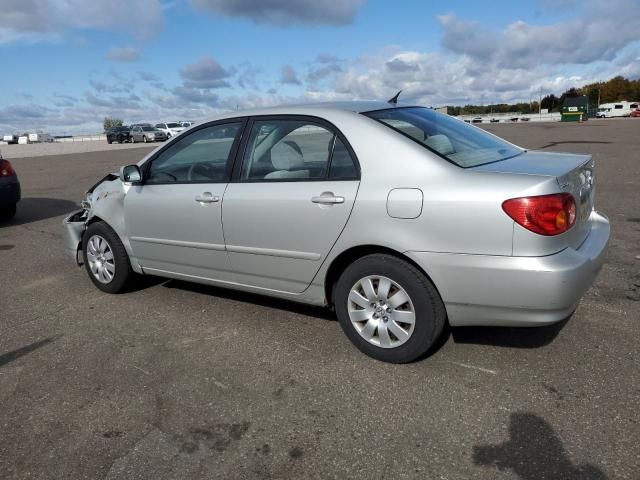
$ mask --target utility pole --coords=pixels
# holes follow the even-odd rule
[[[541,107],[542,91],[542,87],[540,87],[539,92],[539,117],[541,120]]]

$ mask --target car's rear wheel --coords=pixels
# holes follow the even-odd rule
[[[16,204],[13,204],[6,207],[0,208],[0,221],[9,221],[15,216],[17,208],[16,209]]]
[[[336,283],[333,296],[337,315],[343,331],[356,347],[364,353],[378,360],[393,363],[404,363],[412,361],[424,355],[441,334],[446,318],[444,305],[435,287],[427,277],[413,265],[392,255],[382,254],[372,254],[357,260],[347,267]]]
[[[88,227],[83,237],[83,254],[85,266],[91,280],[98,289],[107,293],[119,293],[125,290],[134,275],[129,259],[124,246],[114,231],[106,224],[102,222],[95,222]]]

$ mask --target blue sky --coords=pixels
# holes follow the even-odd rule
[[[97,132],[105,115],[121,117],[125,122],[182,119],[199,120],[223,110],[284,103],[344,99],[386,99],[402,88],[404,100],[430,105],[526,101],[542,92],[559,94],[567,88],[621,74],[631,78],[640,77],[640,2],[636,0],[551,0],[475,2],[462,0],[445,2],[361,0],[115,0],[0,0],[0,64],[3,72],[0,93],[0,132],[42,129],[55,133]]]

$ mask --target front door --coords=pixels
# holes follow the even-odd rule
[[[229,258],[225,250],[221,219],[221,203],[230,173],[230,163],[239,141],[242,122],[236,121],[202,127],[168,146],[143,166],[144,184],[130,187],[125,198],[125,214],[126,226],[134,255],[146,272],[153,273],[171,273],[211,279],[225,280],[230,270]]]
[[[359,185],[358,169],[345,143],[330,126],[317,121],[295,118],[271,117],[254,121],[245,144],[241,168],[235,174],[236,180],[229,185],[224,196],[222,214],[226,244],[237,282],[261,288],[299,293],[306,289],[344,228],[352,209]]]

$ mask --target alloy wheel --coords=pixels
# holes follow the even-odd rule
[[[381,348],[395,348],[407,342],[414,331],[415,323],[415,310],[412,302],[406,290],[396,282],[384,276],[368,276],[361,279],[351,288],[348,299],[348,312],[352,325],[361,336],[370,343]]]
[[[107,284],[113,280],[115,273],[115,262],[113,252],[111,246],[104,237],[97,235],[93,235],[89,240],[87,244],[87,259],[92,274],[100,283]]]

